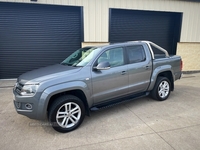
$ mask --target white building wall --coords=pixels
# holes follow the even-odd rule
[[[84,14],[84,38],[85,42],[108,42],[109,14],[109,8],[133,9],[138,10],[148,10],[161,11],[182,12],[183,14],[182,26],[181,33],[181,37],[180,42],[200,42],[200,2],[194,2],[183,0],[185,1],[179,0],[39,0],[36,2],[30,2],[30,0],[0,0],[0,1],[15,2],[35,3],[38,4],[45,4],[64,5],[83,6]]]

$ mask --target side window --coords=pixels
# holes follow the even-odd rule
[[[135,45],[131,46],[128,46],[127,48],[128,54],[128,58],[130,63],[135,63],[142,62],[146,60],[145,52],[143,46],[141,45]]]
[[[164,52],[160,50],[151,44],[150,43],[151,47],[151,48],[154,54],[155,59],[158,58],[162,58],[166,56]]]
[[[99,65],[100,62],[104,62],[106,61],[110,63],[111,67],[114,67],[124,65],[124,59],[123,48],[119,47],[120,48],[114,48],[106,51],[99,57],[97,61]]]

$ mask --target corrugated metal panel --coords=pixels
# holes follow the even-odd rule
[[[46,5],[42,5],[13,3],[2,3],[1,1],[0,6],[0,78],[14,78],[27,71],[37,68],[61,62],[63,60],[72,52],[77,49],[81,47],[82,38],[81,31],[81,7],[74,7]]]
[[[140,40],[145,40],[154,42],[161,46],[167,50],[168,50],[169,54],[175,54],[176,52],[176,45],[180,38],[180,32],[179,34],[180,28],[182,15],[183,14],[179,13],[152,11],[141,11],[137,10],[117,9],[110,9],[111,13],[110,14],[110,21],[111,19],[110,26],[109,41],[112,43],[129,41]]]
[[[38,3],[45,3],[49,4],[72,5],[84,6],[84,37],[85,41],[89,41],[108,42],[108,28],[109,22],[108,18],[109,14],[108,12],[109,8],[115,8],[143,10],[167,11],[178,12],[183,12],[183,18],[181,34],[181,42],[200,42],[200,28],[198,28],[200,25],[199,17],[200,11],[200,2],[189,1],[179,0],[38,0],[37,4]],[[17,2],[25,2],[30,3],[30,0],[14,0]],[[6,0],[11,1],[13,0]]]

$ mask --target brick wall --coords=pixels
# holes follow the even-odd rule
[[[177,55],[180,55],[182,57],[183,63],[183,71],[200,71],[200,43],[192,43],[180,42],[179,44],[178,42],[177,49]]]

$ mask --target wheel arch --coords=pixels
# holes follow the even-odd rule
[[[49,108],[54,100],[59,96],[61,96],[65,94],[68,94],[76,96],[82,100],[84,104],[86,110],[86,114],[89,115],[90,115],[89,107],[91,106],[93,102],[90,98],[90,91],[88,87],[84,82],[76,81],[77,82],[73,82],[60,84],[46,88],[42,93],[39,99],[37,115],[37,117],[39,120],[43,120],[47,117]]]
[[[171,85],[171,91],[175,90],[174,89],[174,79],[171,71],[165,71],[163,72],[162,72],[158,74],[157,78],[160,77],[164,77],[168,78],[171,84],[170,87]]]
[[[149,86],[148,91],[151,91],[154,87],[158,77],[161,76],[159,77],[164,77],[168,78],[171,84],[171,91],[175,90],[174,89],[174,80],[173,71],[171,69],[170,65],[164,65],[166,66],[159,67],[154,70],[152,75],[151,78],[151,82]]]
[[[61,96],[66,95],[72,95],[77,97],[82,100],[85,107],[86,113],[89,117],[90,113],[89,108],[86,96],[82,90],[78,89],[73,89],[75,90],[71,90],[58,93],[55,94],[50,97],[49,100],[47,107],[47,110],[48,112],[51,107],[55,99]]]

